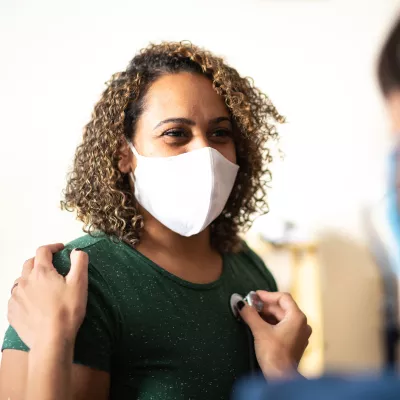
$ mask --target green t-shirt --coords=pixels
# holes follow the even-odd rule
[[[275,281],[259,257],[245,245],[241,253],[223,255],[223,273],[217,281],[207,284],[196,284],[185,281],[164,270],[137,251],[122,242],[115,242],[105,236],[93,237],[87,235],[68,244],[64,250],[54,256],[54,265],[61,274],[66,275],[70,267],[69,254],[73,248],[80,248],[89,254],[89,289],[87,313],[76,340],[75,362],[96,369],[109,372],[111,376],[110,399],[125,400],[164,400],[199,399],[204,400],[229,399],[235,379],[249,372],[250,366],[249,344],[245,326],[233,317],[230,307],[230,297],[232,293],[246,294],[252,290],[262,289],[272,291],[277,290]],[[29,350],[10,326],[4,338],[3,349]]]

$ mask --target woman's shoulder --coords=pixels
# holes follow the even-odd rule
[[[70,267],[70,255],[73,249],[79,249],[87,253],[89,257],[89,276],[93,270],[100,272],[111,267],[116,267],[121,260],[129,251],[129,246],[122,242],[101,233],[95,234],[88,234],[81,237],[77,238],[66,244],[64,249],[53,256],[53,263],[57,270],[62,274],[67,273]]]
[[[104,245],[104,242],[108,239],[103,235],[91,235],[87,234],[71,241],[66,244],[65,245],[64,249],[57,253],[53,257],[53,263],[56,268],[63,268],[64,266],[69,267],[70,263],[70,254],[74,249],[78,249],[88,253],[89,257],[97,254]],[[90,258],[90,262],[92,261]]]
[[[240,265],[240,269],[244,272],[249,273],[253,275],[257,275],[268,282],[269,286],[273,291],[277,291],[277,286],[274,278],[272,274],[261,257],[254,251],[249,246],[246,241],[242,241],[241,246],[239,251],[230,255],[236,262],[236,264]]]
[[[258,267],[266,268],[265,264],[261,258],[257,253],[252,250],[245,240],[242,240],[239,249],[235,253],[231,253],[231,257],[235,258],[247,263],[256,265]]]
[[[73,240],[69,242],[65,245],[65,250],[72,250],[78,248],[84,251],[90,248],[94,247],[94,249],[95,249],[100,246],[105,242],[110,241],[109,237],[103,234],[87,234]]]

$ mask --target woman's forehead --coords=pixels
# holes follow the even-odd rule
[[[213,89],[212,82],[204,76],[185,72],[183,73],[164,75],[152,84],[147,93],[145,100],[144,114],[147,113],[153,117],[162,119],[174,117],[194,117],[201,114],[204,118],[213,119],[223,115],[229,115],[224,99]]]

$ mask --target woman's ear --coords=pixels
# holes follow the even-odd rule
[[[121,146],[119,150],[119,156],[118,167],[120,171],[121,172],[126,174],[127,173],[131,172],[132,168],[133,156],[132,152],[126,140],[123,140]]]

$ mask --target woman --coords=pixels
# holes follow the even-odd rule
[[[21,339],[10,326],[4,341],[2,373],[8,396],[15,399],[44,388],[29,386],[37,377],[38,369],[28,370],[45,348],[49,366],[60,361],[60,350],[64,357],[58,375],[52,380],[58,388],[65,388],[72,378],[72,399],[219,399],[228,398],[235,379],[249,371],[252,355],[249,350],[246,328],[235,319],[228,305],[232,293],[245,294],[254,289],[277,291],[275,281],[261,260],[239,238],[239,231],[250,226],[255,215],[268,210],[264,195],[269,162],[268,141],[277,138],[274,123],[283,120],[268,98],[219,58],[188,43],[162,43],[143,50],[132,60],[126,71],[113,76],[95,109],[91,120],[86,127],[65,192],[64,209],[75,210],[90,234],[74,241],[61,251],[59,247],[41,248],[36,258],[26,264],[19,284],[13,291],[10,322],[21,334]],[[270,308],[270,315],[279,321],[289,316],[297,328],[289,333],[278,330],[276,343],[286,344],[281,349],[271,343],[268,360],[262,368],[268,378],[293,370],[305,348],[310,332],[303,315],[288,297],[278,294]],[[70,256],[81,258],[84,251],[89,257],[87,314],[74,340],[81,319],[82,296],[74,296],[76,280],[67,275],[71,265]],[[31,311],[24,328],[18,307],[18,302]],[[35,307],[30,302],[38,293],[43,301]],[[44,294],[47,281],[51,281],[52,297]],[[72,341],[74,346],[73,367],[68,362]],[[68,279],[55,278],[52,263],[59,273]],[[36,332],[42,326],[42,338]],[[52,301],[56,311],[47,304]],[[67,293],[61,299],[57,293]],[[70,252],[77,247],[81,252]]]

